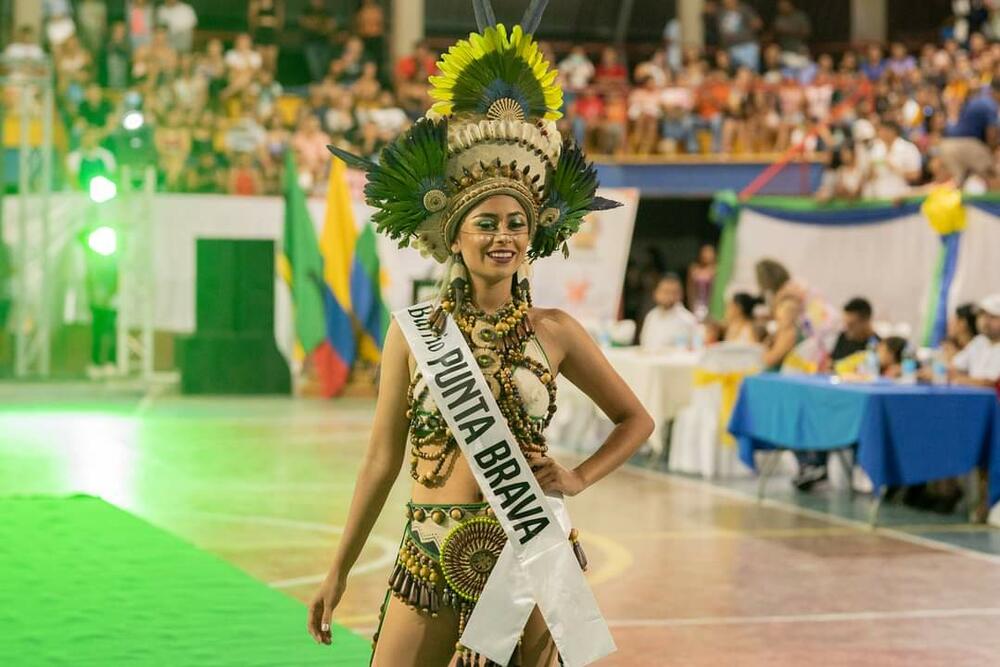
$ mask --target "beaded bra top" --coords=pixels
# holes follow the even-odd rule
[[[527,314],[530,305],[528,299],[515,297],[493,315],[487,315],[467,300],[454,316],[491,390],[520,447],[528,458],[544,454],[547,450],[544,432],[556,409],[556,384],[543,349],[528,323]],[[426,487],[441,487],[450,475],[460,450],[445,421],[433,401],[423,377],[411,358],[407,416],[410,421],[409,438],[411,449],[410,472],[414,480]]]

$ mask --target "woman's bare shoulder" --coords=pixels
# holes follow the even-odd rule
[[[546,308],[532,307],[529,312],[529,316],[536,331],[559,335],[566,335],[571,333],[573,329],[582,329],[582,326],[569,313],[559,308]]]

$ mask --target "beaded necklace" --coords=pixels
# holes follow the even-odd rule
[[[544,455],[548,448],[543,434],[556,409],[555,397],[556,384],[548,368],[543,364],[524,354],[526,344],[534,335],[528,316],[531,305],[530,295],[527,288],[514,289],[513,298],[491,315],[474,306],[470,299],[464,299],[452,315],[467,341],[492,392],[520,447],[528,458]],[[426,384],[416,396],[415,390],[421,377],[417,371],[409,384],[407,417],[410,421],[411,475],[416,482],[429,487],[442,486],[450,475],[459,451],[457,444],[440,413],[427,405],[429,391]],[[529,417],[513,375],[519,369],[529,370],[546,387],[549,400],[547,412],[542,419]],[[428,462],[430,470],[418,470],[421,461]],[[454,305],[446,302],[441,305],[450,312]]]

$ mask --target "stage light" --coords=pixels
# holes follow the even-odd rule
[[[103,256],[109,256],[114,254],[117,250],[117,234],[111,227],[103,226],[96,229],[88,235],[87,242],[90,249]]]
[[[115,197],[117,193],[117,187],[115,183],[106,177],[98,175],[92,178],[88,185],[90,199],[96,203],[103,203],[109,201]]]
[[[139,111],[134,110],[126,113],[122,119],[122,124],[123,128],[129,131],[135,131],[141,128],[144,124],[144,115]]]

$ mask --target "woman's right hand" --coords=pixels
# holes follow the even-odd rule
[[[326,577],[318,588],[308,606],[307,630],[317,643],[332,644],[331,619],[333,610],[338,605],[346,587],[346,580],[331,571]]]

